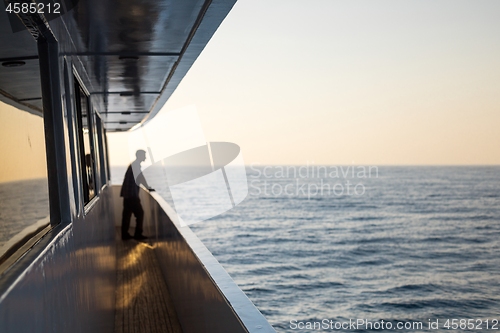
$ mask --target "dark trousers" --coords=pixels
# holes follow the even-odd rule
[[[123,205],[124,206],[123,210],[121,232],[122,230],[122,235],[128,234],[128,230],[130,226],[130,221],[132,212],[136,218],[136,222],[135,235],[142,235],[143,229],[143,224],[144,212],[139,198],[132,198],[124,198]]]

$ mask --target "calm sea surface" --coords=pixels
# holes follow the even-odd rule
[[[312,175],[312,167],[306,166],[301,170],[290,168],[288,174],[278,167],[247,168],[249,194],[243,203],[222,215],[190,226],[278,332],[313,332],[306,324],[325,319],[340,322],[359,319],[390,322],[395,326],[399,322],[423,322],[423,331],[450,331],[443,327],[447,319],[475,319],[474,326],[459,331],[500,331],[500,324],[494,325],[494,320],[500,320],[500,167],[380,167],[370,170],[352,166],[350,170],[330,167]],[[429,319],[434,322],[438,319],[440,330],[428,330]],[[345,329],[339,331],[373,331],[359,326],[357,330]]]
[[[35,224],[41,220],[46,219],[46,224],[48,224],[49,206],[47,179],[30,179],[32,180],[14,181],[15,182],[0,183],[0,249],[10,240],[24,229]]]

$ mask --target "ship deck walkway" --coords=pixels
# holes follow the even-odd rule
[[[129,333],[170,332],[175,333],[182,332],[169,292],[152,246],[145,242],[139,242],[135,240],[122,241],[117,239],[117,282],[115,328],[115,333]]]

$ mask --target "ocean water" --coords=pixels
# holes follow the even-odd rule
[[[49,207],[48,184],[46,177],[41,179],[37,179],[0,183],[0,255],[2,254],[1,249],[6,243],[20,233],[26,228],[35,224],[41,220],[46,219],[48,224]]]
[[[500,330],[500,300],[500,167],[379,167],[368,171],[368,167],[331,167],[319,170],[313,166],[291,167],[262,167],[247,167],[249,194],[244,202],[224,214],[190,226],[278,332],[314,332],[319,330],[367,332],[376,330],[364,325],[342,329],[309,326],[324,320],[341,323],[361,319],[372,322],[390,322],[394,331],[449,331],[453,328],[451,319],[474,319],[468,322],[455,321],[459,331],[483,332]],[[406,330],[396,328],[397,323],[422,322],[422,328]],[[169,195],[162,184],[152,182],[168,200]],[[429,323],[437,320],[439,329],[429,328]]]

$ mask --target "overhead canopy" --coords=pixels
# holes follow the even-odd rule
[[[234,4],[236,0],[160,0],[81,0],[65,14],[49,21],[49,25],[58,29],[63,25],[70,34],[74,46],[67,50],[60,48],[61,55],[76,58],[84,65],[92,81],[87,88],[92,98],[100,101],[98,110],[108,131],[125,131],[139,123],[147,121],[157,113],[168,99],[217,29]],[[40,79],[36,39],[26,30],[14,32],[6,12],[1,7],[0,20],[0,64],[0,100],[31,112],[42,112]]]

